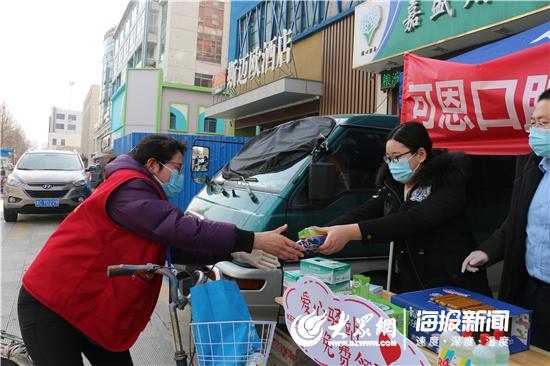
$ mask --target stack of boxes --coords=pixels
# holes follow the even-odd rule
[[[319,257],[305,259],[300,261],[300,270],[289,271],[285,271],[283,282],[283,290],[291,286],[303,276],[311,276],[319,279],[325,283],[331,290],[334,294],[351,295],[350,281],[351,277],[351,266],[348,264]]]

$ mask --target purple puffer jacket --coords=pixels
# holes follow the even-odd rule
[[[206,220],[200,220],[182,213],[179,208],[160,198],[158,192],[151,183],[143,179],[132,179],[115,190],[108,199],[106,209],[109,216],[117,224],[133,232],[150,240],[160,243],[168,243],[171,247],[172,262],[186,264],[212,264],[222,260],[232,260],[230,253],[240,251],[251,252],[253,243],[254,233],[238,229],[235,225],[231,224]],[[146,175],[162,190],[161,186],[147,170],[129,155],[121,155],[105,167],[105,174],[107,179],[114,172],[120,169],[132,169]]]

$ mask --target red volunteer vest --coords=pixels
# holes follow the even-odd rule
[[[150,318],[157,301],[162,282],[162,276],[154,276],[151,280],[140,276],[108,277],[106,273],[107,266],[119,264],[144,264],[148,263],[165,264],[165,246],[148,240],[114,223],[109,217],[106,211],[106,202],[111,193],[118,187],[129,180],[137,178],[151,181],[146,175],[133,170],[125,169],[117,171],[101,184],[96,191],[66,218],[48,240],[24,276],[23,283],[24,288],[43,304],[66,320],[99,345],[111,351],[118,352],[127,350],[133,345]],[[165,199],[164,193],[159,189],[160,196]]]

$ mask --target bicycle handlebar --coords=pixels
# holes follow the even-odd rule
[[[169,269],[170,268],[154,264],[149,263],[145,265],[126,265],[128,264],[111,265],[107,267],[107,276],[111,277],[118,276],[152,275],[157,274],[163,275],[169,278],[170,294],[173,301],[175,301],[178,307],[182,308],[189,302],[189,296],[181,296],[180,281],[177,275]],[[194,285],[205,283],[208,279],[207,275],[203,272],[199,270],[194,270],[190,275],[193,279]]]
[[[111,277],[116,276],[130,276],[137,275],[154,274],[156,270],[157,270],[161,267],[153,264],[139,265],[132,265],[120,264],[118,265],[111,265],[107,267],[107,276]]]

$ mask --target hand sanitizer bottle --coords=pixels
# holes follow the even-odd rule
[[[476,344],[471,331],[463,331],[459,346],[456,351],[455,355],[456,361],[453,362],[453,366],[471,366],[471,362],[472,352]]]
[[[495,353],[489,345],[489,334],[483,332],[480,336],[480,344],[474,347],[472,354],[472,366],[495,366],[496,364]]]
[[[456,349],[459,342],[460,336],[456,331],[445,331],[441,333],[439,338],[438,361],[438,365],[443,366],[451,366],[453,359],[455,355]]]
[[[496,366],[507,366],[509,363],[509,357],[510,357],[508,344],[504,337],[504,330],[495,330],[493,339],[494,343],[492,346],[493,351],[495,352],[495,356]]]

